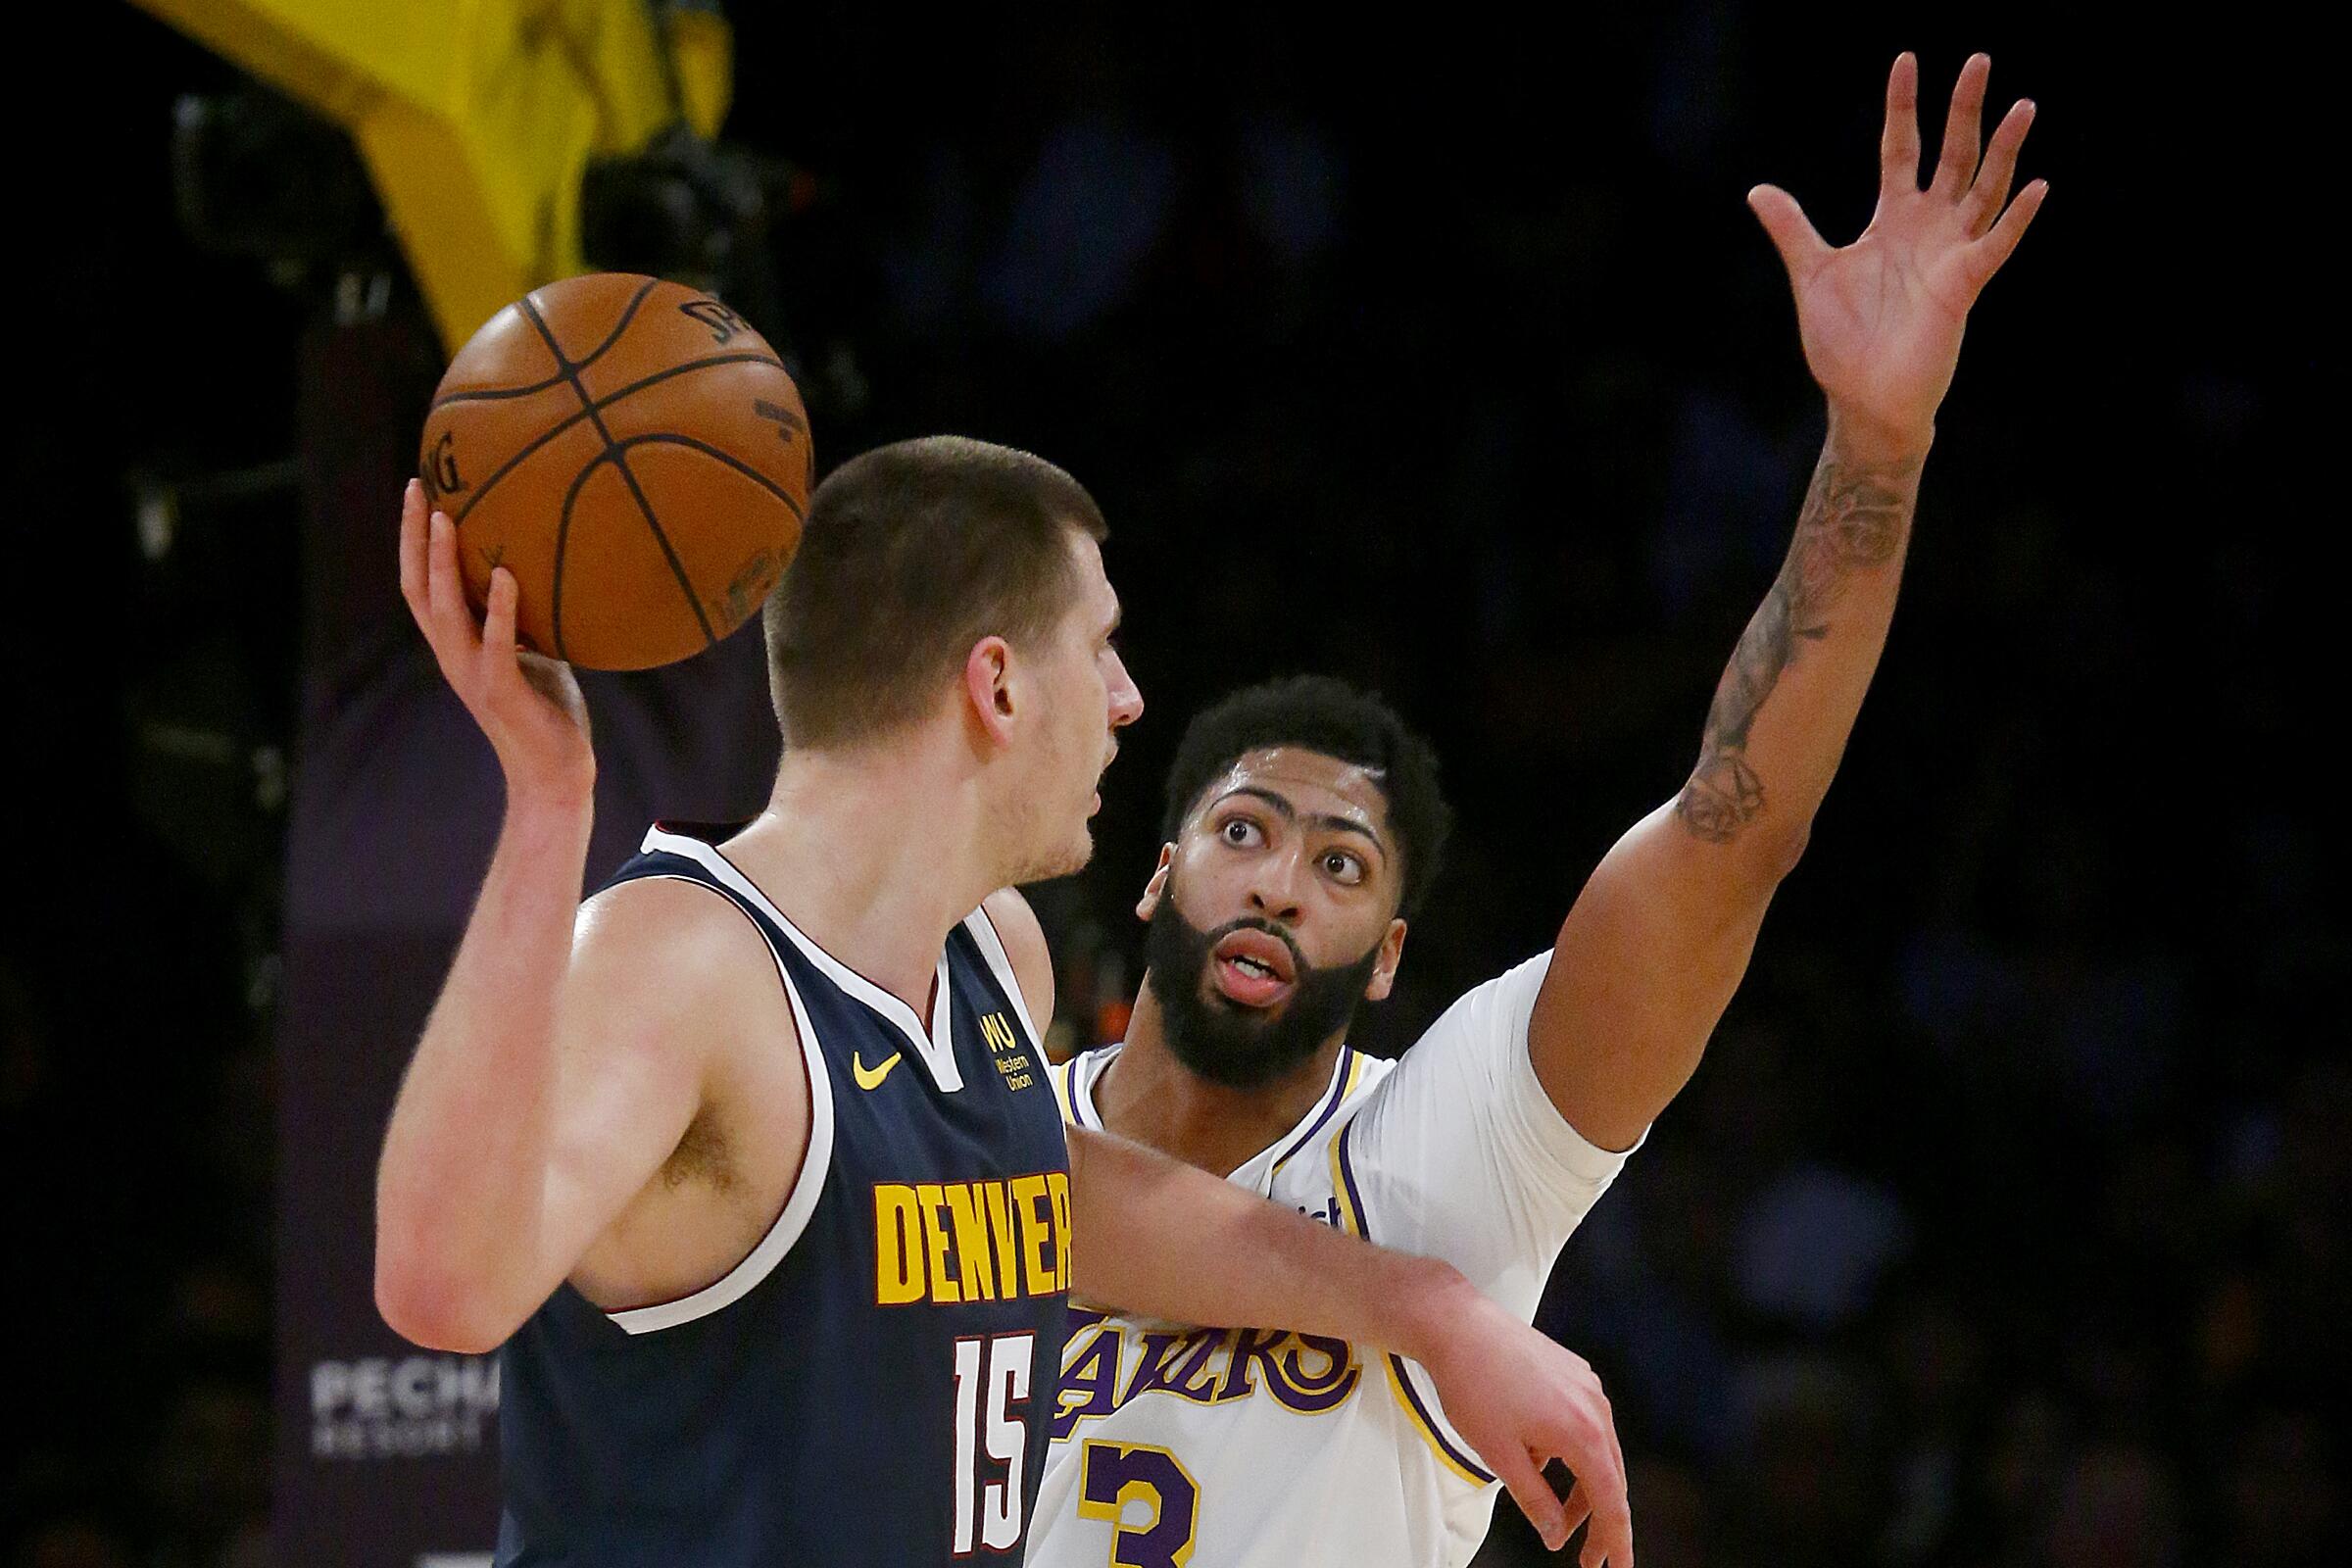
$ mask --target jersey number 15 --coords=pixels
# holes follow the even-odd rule
[[[955,1345],[956,1442],[954,1553],[962,1557],[978,1547],[999,1553],[1016,1548],[1024,1539],[1024,1468],[1028,1425],[1019,1411],[1030,1396],[1035,1336],[1024,1332],[987,1338],[959,1337]],[[989,1463],[989,1476],[980,1476],[983,1455]]]

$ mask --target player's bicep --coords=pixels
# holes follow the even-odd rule
[[[1688,1080],[1746,967],[1775,885],[1757,880],[1745,863],[1686,832],[1669,804],[1652,812],[1617,842],[1588,882],[1563,925],[1531,1021],[1528,1044],[1538,1076],[1558,1111],[1588,1139],[1602,1148],[1623,1149],[1635,1142]]]
[[[713,1064],[740,1022],[775,986],[772,960],[757,932],[710,892],[688,883],[646,881],[616,889],[583,908],[560,1009],[560,1068],[542,1236],[566,1271],[662,1171],[705,1103]],[[790,1046],[790,1010],[775,1007]]]

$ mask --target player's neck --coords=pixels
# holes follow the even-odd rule
[[[1280,1139],[1313,1108],[1328,1087],[1345,1035],[1335,1035],[1289,1074],[1257,1089],[1240,1090],[1205,1079],[1183,1064],[1166,1043],[1165,1014],[1148,984],[1139,994],[1120,1054],[1095,1085],[1094,1102],[1107,1129],[1223,1177]]]
[[[983,803],[975,782],[903,749],[889,753],[788,752],[765,811],[725,847],[728,855],[816,945],[927,1016],[940,950],[954,927],[999,884]]]

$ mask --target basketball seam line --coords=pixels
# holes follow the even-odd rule
[[[436,397],[428,408],[428,414],[456,404],[483,401],[511,400],[536,395],[553,389],[564,384],[565,377],[559,375],[538,383],[515,387],[468,390],[451,393]]]
[[[784,369],[781,360],[771,354],[743,352],[731,355],[714,356],[659,371],[618,389],[556,424],[531,441],[490,474],[452,518],[453,524],[461,528],[471,511],[485,498],[494,485],[529,457],[590,416],[591,412],[606,411],[662,381],[702,368],[736,364],[761,364]],[[553,382],[533,390],[545,390],[559,383]]]
[[[562,625],[564,564],[567,548],[568,534],[577,498],[587,481],[605,463],[612,454],[609,450],[582,466],[567,490],[560,512],[552,590],[553,604],[551,622],[559,659],[567,659]]]
[[[519,302],[570,381],[586,415],[606,445],[605,457],[611,459],[634,497],[710,646],[717,641],[699,598],[654,510],[604,422],[574,365],[568,359],[528,295]],[[560,539],[556,556],[551,625],[560,626],[562,602],[561,581],[569,514],[560,524]],[[561,658],[564,645],[559,630],[556,638]]]
[[[559,658],[564,650],[561,623],[561,576],[574,506],[589,477],[609,460],[618,466],[623,454],[636,446],[662,444],[676,445],[701,452],[740,473],[772,494],[805,522],[802,509],[786,491],[749,465],[720,448],[675,432],[650,432],[616,441],[606,453],[584,465],[567,491],[559,515],[554,621]]]
[[[556,557],[557,564],[553,622],[560,658],[562,654],[561,596],[562,565],[566,554],[568,533],[577,497],[590,476],[609,460],[618,466],[625,451],[641,445],[671,444],[699,451],[737,471],[773,495],[805,524],[803,508],[788,493],[748,464],[715,446],[675,432],[650,432],[622,439],[581,468],[568,489],[560,513]]]
[[[544,392],[564,383],[568,378],[561,371],[555,376],[530,386],[461,391],[434,398],[427,414],[453,404],[476,401],[512,400]],[[649,277],[630,299],[618,320],[606,337],[578,366],[582,370],[591,366],[617,341],[646,297],[661,280]]]
[[[678,432],[655,431],[624,438],[614,445],[614,458],[638,446],[665,444],[685,447],[705,454],[739,472],[767,491],[782,503],[805,524],[806,517],[802,508],[787,492],[759,470],[723,449]]]
[[[607,446],[607,455],[628,487],[665,558],[706,638],[707,646],[715,645],[717,639],[692,583],[683,569],[683,565],[625,457],[600,417],[591,409],[590,417]],[[586,403],[584,387],[580,394]]]
[[[710,646],[717,642],[697,594],[650,504],[601,417],[574,365],[568,359],[528,295],[519,303],[571,383],[587,416],[605,444],[605,455],[582,469],[585,474],[608,457],[613,462],[646,519]],[[568,521],[568,514],[560,524],[552,596],[551,624],[560,627],[562,601],[561,585]],[[563,657],[564,639],[557,633],[559,657]]]
[[[592,366],[617,341],[647,297],[662,280],[649,276],[631,297],[617,321],[604,339],[572,368],[583,370]]]

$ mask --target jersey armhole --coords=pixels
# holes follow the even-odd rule
[[[676,880],[707,888],[743,913],[771,955],[794,1020],[805,1075],[809,1087],[809,1125],[808,1146],[781,1211],[766,1233],[740,1261],[712,1284],[670,1301],[606,1313],[612,1322],[632,1336],[672,1328],[714,1313],[742,1298],[773,1272],[808,1226],[829,1171],[834,1136],[834,1118],[830,1077],[818,1048],[813,1026],[780,953],[750,907],[729,889],[702,878],[668,873],[656,873],[640,880]]]
[[[1425,1398],[1416,1381],[1416,1366],[1393,1351],[1378,1350],[1398,1408],[1444,1467],[1474,1488],[1494,1486],[1498,1478],[1485,1467],[1444,1414],[1433,1388]],[[1329,1157],[1340,1229],[1375,1246],[1367,1208],[1348,1145],[1357,1122],[1351,1116],[1329,1143]]]

